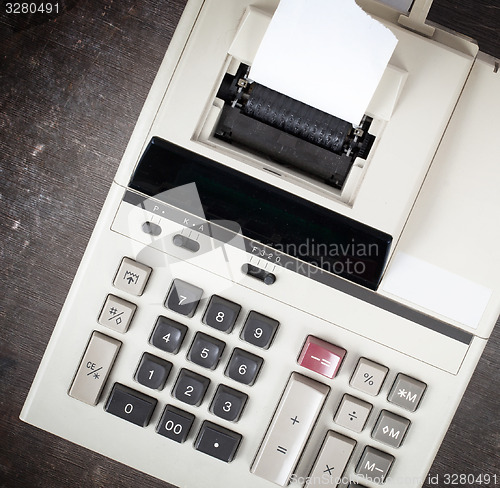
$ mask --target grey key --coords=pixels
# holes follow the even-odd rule
[[[141,384],[152,389],[161,390],[164,386],[173,364],[148,353],[144,353],[136,371],[134,379]]]
[[[352,387],[375,397],[379,393],[386,376],[388,372],[388,368],[365,358],[361,358],[358,363],[355,371],[351,379],[350,384]]]
[[[98,320],[99,323],[116,331],[121,333],[125,333],[129,327],[137,307],[132,303],[113,295],[108,295]]]
[[[199,451],[209,455],[227,463],[231,462],[234,458],[236,452],[243,436],[237,433],[208,421],[204,421],[201,428],[198,436],[195,442],[195,448]]]
[[[328,386],[294,372],[291,376],[272,419],[251,469],[254,474],[283,487],[287,484],[320,412],[329,390]]]
[[[203,293],[202,289],[184,281],[179,279],[174,279],[165,302],[165,306],[171,310],[191,318],[194,314]]]
[[[254,311],[251,311],[246,320],[240,336],[243,340],[264,349],[268,349],[273,339],[279,325],[279,322],[271,318]]]
[[[243,409],[248,398],[246,394],[223,385],[219,385],[219,386],[210,407],[211,412],[215,415],[223,419],[231,421],[237,421],[240,417]]]
[[[166,352],[177,354],[180,348],[186,333],[188,329],[185,325],[163,316],[159,316],[157,320],[151,336],[149,342],[156,347]]]
[[[383,409],[372,432],[372,438],[395,448],[399,447],[402,443],[411,422],[407,419]]]
[[[96,405],[119,350],[121,342],[98,332],[93,332],[70,388],[68,394],[74,398],[90,405]]]
[[[105,406],[105,411],[121,418],[139,426],[144,427],[148,425],[157,402],[157,400],[142,393],[127,387],[119,383],[115,383]]]
[[[241,306],[235,303],[215,295],[211,297],[211,298],[202,321],[211,327],[224,332],[231,332],[241,309]]]
[[[419,405],[427,386],[426,384],[406,375],[399,373],[388,396],[388,401],[405,409],[411,412],[415,411]]]
[[[319,487],[323,486],[336,487],[342,480],[342,476],[348,463],[356,444],[354,440],[332,431],[329,431],[321,448],[313,468],[309,477],[308,487]]]
[[[337,424],[359,433],[363,430],[364,427],[372,408],[372,405],[357,398],[349,395],[344,395],[343,399],[335,416],[334,420]]]
[[[384,482],[390,470],[395,458],[393,456],[369,446],[364,449],[364,450],[359,462],[355,470],[357,474],[375,483],[379,483],[380,484]]]
[[[188,354],[188,359],[193,362],[203,367],[214,370],[218,363],[225,346],[224,342],[200,332],[198,332],[194,339]]]
[[[124,256],[113,282],[113,284],[116,288],[122,291],[138,296],[142,295],[143,292],[152,270],[152,268]]]
[[[157,426],[156,432],[176,442],[181,443],[185,442],[195,418],[193,414],[186,412],[171,405],[167,405]]]
[[[205,377],[186,369],[182,369],[178,377],[172,393],[175,398],[188,404],[197,406],[201,404],[210,381],[209,379]]]
[[[247,385],[253,385],[264,360],[259,357],[238,348],[235,348],[229,362],[225,372],[226,375],[234,380]]]

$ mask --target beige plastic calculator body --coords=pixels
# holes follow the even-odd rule
[[[23,420],[181,488],[307,486],[416,487],[422,485],[500,311],[497,213],[500,206],[500,170],[484,147],[475,145],[485,127],[498,127],[500,79],[492,60],[481,54],[471,42],[437,29],[431,38],[400,26],[395,11],[367,0],[364,5],[397,35],[399,43],[369,111],[376,141],[366,161],[356,160],[342,189],[334,189],[296,171],[213,137],[224,103],[215,95],[226,73],[234,74],[240,63],[250,63],[277,4],[276,0],[190,0],[153,86],[114,181],[21,414]],[[347,254],[367,266],[362,273],[345,271]],[[326,269],[310,258],[317,250],[334,267]]]

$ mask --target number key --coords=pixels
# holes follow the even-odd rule
[[[235,303],[215,295],[211,297],[211,298],[203,319],[204,323],[218,330],[225,332],[231,332],[241,309],[241,306]]]
[[[203,293],[203,290],[191,284],[179,279],[174,279],[165,302],[165,306],[171,310],[191,318],[193,316]]]
[[[247,400],[248,396],[243,393],[223,385],[219,385],[219,386],[212,402],[210,409],[215,415],[223,419],[231,421],[237,421],[241,414]]]
[[[156,347],[166,352],[176,354],[179,350],[188,328],[184,325],[163,316],[159,316],[157,320],[149,342]]]
[[[201,366],[214,370],[218,363],[225,346],[225,343],[219,340],[198,331],[194,339],[188,354],[188,359],[193,362]]]
[[[150,388],[159,390],[163,389],[164,385],[172,367],[172,363],[161,359],[148,353],[144,353],[137,369],[135,376],[135,380],[141,384]]]
[[[146,426],[149,422],[157,402],[157,400],[125,386],[119,383],[115,383],[105,406],[105,411],[142,427]]]
[[[156,432],[166,437],[179,443],[185,442],[195,418],[195,416],[171,405],[167,405],[157,426]]]
[[[173,393],[174,397],[183,402],[188,404],[197,406],[200,405],[210,382],[210,380],[189,370],[182,369],[178,377],[172,393]]]
[[[262,365],[263,359],[238,348],[235,348],[232,355],[225,372],[226,375],[234,380],[247,385],[251,385],[253,384]]]
[[[248,316],[245,323],[240,336],[243,340],[264,349],[268,349],[273,339],[280,322],[254,311],[251,311]]]

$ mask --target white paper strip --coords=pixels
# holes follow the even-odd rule
[[[250,71],[251,79],[279,92],[357,125],[361,120],[397,44],[397,40],[390,30],[364,12],[353,0],[281,0],[261,43]]]
[[[430,263],[402,252],[398,252],[391,262],[381,285],[381,289],[390,294],[420,306],[430,311],[475,329],[478,325],[491,297],[492,290]]]

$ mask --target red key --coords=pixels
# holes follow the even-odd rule
[[[304,367],[331,379],[335,377],[347,350],[312,336],[308,336],[302,350],[298,360],[298,364]]]

